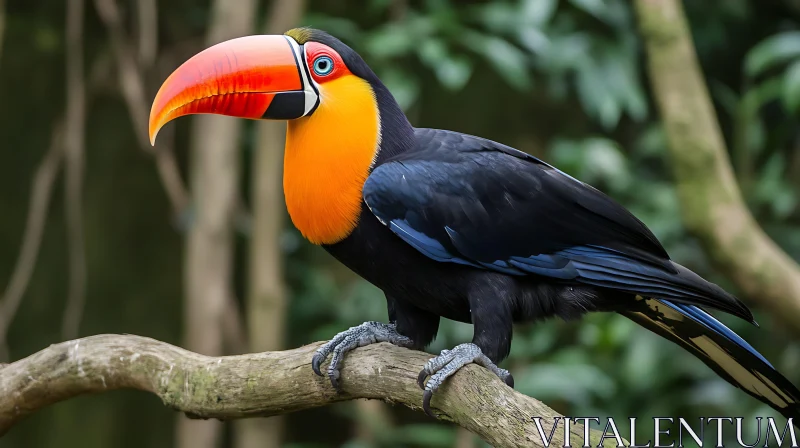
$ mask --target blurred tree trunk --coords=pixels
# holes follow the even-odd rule
[[[800,267],[765,234],[747,208],[733,174],[724,141],[696,55],[690,32],[680,0],[635,0],[635,4],[649,60],[649,73],[666,132],[685,225],[701,241],[715,265],[731,279],[748,298],[770,310],[773,315],[796,333],[800,332]]]
[[[190,176],[194,217],[189,233],[186,249],[185,282],[186,293],[184,327],[185,347],[206,355],[221,355],[223,350],[223,321],[227,307],[233,302],[232,274],[234,245],[234,222],[240,178],[240,155],[238,151],[242,121],[236,118],[203,115],[193,118]],[[210,46],[228,39],[253,33],[257,0],[242,0],[238,1],[214,0],[212,7],[206,44]],[[217,420],[192,420],[180,416],[176,434],[179,448],[200,448],[217,446],[223,425]]]
[[[287,289],[284,281],[282,255],[280,240],[284,224],[285,209],[282,185],[283,154],[286,124],[282,122],[265,121],[258,124],[257,146],[252,167],[252,211],[253,221],[249,252],[249,278],[247,302],[247,313],[249,348],[251,352],[258,352],[280,350],[284,348],[287,301]],[[284,418],[278,416],[265,419],[250,419],[236,422],[236,448],[276,448],[281,446]],[[281,34],[298,24],[304,10],[304,0],[273,0],[269,8],[264,34]]]
[[[95,0],[96,10],[107,30],[117,67],[119,90],[126,104],[130,118],[140,149],[153,157],[161,181],[176,218],[186,212],[189,202],[187,188],[183,182],[169,137],[173,133],[170,127],[167,131],[167,135],[159,134],[159,142],[152,148],[147,134],[149,108],[148,103],[150,98],[145,88],[145,73],[153,64],[154,52],[157,48],[157,37],[156,33],[158,20],[155,0],[143,0],[139,2],[136,17],[140,35],[147,34],[147,38],[139,38],[136,45],[125,30],[125,14],[120,10],[117,0]]]
[[[371,447],[379,446],[387,440],[386,435],[393,429],[394,423],[391,413],[387,409],[387,404],[379,400],[358,400],[353,404],[355,405],[356,419],[355,435],[357,440],[356,444],[360,446]]]
[[[28,211],[24,233],[21,239],[21,247],[6,289],[0,299],[0,362],[5,362],[9,356],[9,350],[7,338],[9,327],[14,319],[27,289],[36,266],[47,220],[54,185],[64,159],[64,117],[56,118],[51,135],[50,146],[37,168],[32,180]]]
[[[456,440],[454,448],[474,448],[476,444],[476,438],[474,434],[462,427],[458,427],[456,431]]]
[[[67,228],[69,287],[67,301],[62,324],[62,335],[64,339],[73,339],[77,337],[85,303],[86,268],[83,226],[83,183],[85,167],[85,141],[86,107],[83,48],[83,23],[85,9],[83,0],[72,0],[68,2],[66,33],[67,49],[67,99],[64,144],[65,164],[65,205]]]

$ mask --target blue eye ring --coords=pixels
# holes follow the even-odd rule
[[[314,73],[318,76],[327,76],[333,71],[334,67],[334,62],[332,58],[328,56],[323,55],[315,59],[313,65],[313,69]]]

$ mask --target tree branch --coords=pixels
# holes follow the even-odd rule
[[[649,60],[649,73],[666,132],[685,225],[702,243],[715,265],[731,279],[748,298],[761,304],[793,331],[800,333],[800,320],[794,318],[800,314],[800,267],[765,234],[746,207],[732,171],[725,145],[695,52],[680,0],[635,0],[635,5]]]
[[[278,415],[360,398],[384,400],[421,411],[422,392],[416,384],[416,376],[430,355],[382,343],[357,349],[349,354],[342,370],[342,393],[336,393],[326,379],[313,374],[310,362],[318,343],[286,351],[222,357],[208,357],[148,338],[130,335],[99,335],[56,344],[28,357],[0,368],[0,436],[20,420],[45,407],[76,396],[120,389],[136,389],[153,393],[160,397],[166,406],[196,418],[232,419]],[[542,417],[542,425],[547,436],[558,414],[539,401],[514,391],[487,370],[476,365],[468,365],[451,378],[435,395],[432,404],[440,418],[452,421],[468,429],[496,447],[541,447],[542,441],[532,417]],[[583,443],[584,426],[571,423],[570,428],[572,443]],[[564,446],[564,426],[560,423],[553,435],[552,446]],[[601,433],[592,430],[590,446],[597,446]]]

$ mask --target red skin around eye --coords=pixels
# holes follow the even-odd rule
[[[346,74],[349,74],[349,71],[338,53],[328,46],[317,42],[307,42],[305,46],[306,61],[311,75],[316,82],[320,84],[326,82],[336,79]],[[333,61],[333,70],[327,75],[323,76],[319,76],[314,73],[313,66],[317,58],[324,55],[330,57]]]

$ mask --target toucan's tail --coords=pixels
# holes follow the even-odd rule
[[[796,425],[800,423],[800,391],[787,379],[776,370],[766,359],[744,340],[712,316],[696,306],[661,299],[637,297],[636,303],[620,313],[646,328],[676,343],[695,355],[724,379],[777,410],[787,418],[793,418]]]

